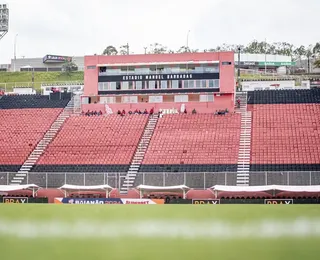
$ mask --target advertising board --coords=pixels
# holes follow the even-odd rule
[[[278,204],[282,204],[286,205],[293,204],[293,199],[265,199],[265,204],[273,204],[277,205]]]
[[[193,199],[192,202],[192,204],[209,204],[213,205],[220,204],[220,200],[218,199]]]
[[[54,201],[55,204],[126,204],[147,205],[164,204],[165,200],[163,199],[130,199],[110,198],[55,198]]]
[[[23,203],[28,203],[28,197],[3,197],[2,200],[3,203],[7,203],[11,204],[12,203],[18,203],[18,204],[20,203],[25,204]]]

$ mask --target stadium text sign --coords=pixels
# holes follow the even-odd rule
[[[293,199],[265,199],[265,204],[284,204],[286,205],[293,204]]]
[[[3,203],[23,203],[21,204],[25,203],[28,203],[28,198],[26,197],[3,197]]]
[[[210,205],[220,204],[220,200],[218,199],[202,199],[204,200],[198,199],[193,199],[192,202],[192,204],[212,204]]]

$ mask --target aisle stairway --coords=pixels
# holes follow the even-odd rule
[[[246,112],[247,110],[247,92],[237,92],[235,98],[235,112],[238,113]],[[240,108],[237,107],[237,100],[240,99]]]
[[[120,189],[120,193],[122,194],[126,194],[130,188],[133,188],[134,182],[143,160],[152,136],[159,118],[159,114],[155,114],[151,116],[150,116],[147,124],[138,145],[132,160],[128,171],[124,179]]]
[[[238,158],[237,179],[237,186],[248,186],[249,184],[250,159],[251,151],[251,131],[252,119],[252,115],[251,111],[247,111],[249,112],[242,112],[241,115],[241,129],[240,138],[239,153]]]
[[[75,110],[74,95],[71,99],[67,105],[57,118],[50,128],[45,134],[41,140],[34,149],[23,164],[18,172],[14,176],[10,182],[10,185],[17,185],[22,184],[25,179],[32,168],[40,157],[44,152],[44,151],[48,145],[55,137],[65,121],[70,115],[74,113]]]

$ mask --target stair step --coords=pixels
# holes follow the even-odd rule
[[[12,179],[10,185],[12,185],[13,183],[21,183],[23,181],[18,179],[13,179],[13,180]],[[12,184],[11,183],[12,183]]]
[[[123,187],[128,187],[126,188],[133,187],[133,184],[131,183],[123,183]]]
[[[24,173],[18,173],[16,174],[15,175],[15,176],[20,177],[25,177],[28,175]]]
[[[25,178],[26,177],[15,176],[14,175],[13,180],[24,180]]]

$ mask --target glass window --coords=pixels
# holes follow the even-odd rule
[[[98,91],[103,91],[104,89],[104,83],[98,83]]]
[[[122,88],[120,89],[124,90],[128,90],[129,88],[129,82],[122,82]]]
[[[214,80],[209,80],[209,88],[214,88]]]
[[[138,101],[138,97],[136,96],[123,96],[122,99],[122,103],[137,103]]]
[[[103,104],[115,103],[116,102],[116,98],[114,97],[100,97],[100,103]]]
[[[189,80],[188,83],[188,88],[194,88],[195,82],[193,80]]]
[[[210,94],[208,95],[200,95],[200,102],[213,102],[214,100],[214,95]]]
[[[179,81],[175,80],[173,80],[171,85],[173,89],[178,89],[179,85]]]
[[[194,73],[203,73],[204,72],[204,68],[202,66],[198,66],[196,67],[195,68]]]
[[[174,98],[174,102],[188,102],[188,95],[175,95]]]
[[[155,89],[155,84],[156,86],[155,81],[149,81],[148,84],[149,88],[148,86],[148,89]]]
[[[115,82],[110,82],[109,88],[111,89],[109,90],[116,90],[117,83]]]
[[[108,68],[106,71],[106,74],[109,75],[120,75],[121,74],[121,70],[119,69],[112,69]]]
[[[163,101],[163,96],[149,96],[149,103],[162,103]]]
[[[133,90],[133,82],[131,81],[129,82],[128,83],[129,90]]]
[[[142,81],[136,81],[135,83],[136,89],[141,90],[142,88]]]
[[[160,81],[160,88],[163,89],[167,89],[167,81]]]
[[[140,75],[149,74],[150,72],[149,68],[135,68],[135,74]]]
[[[212,88],[219,88],[219,80],[209,80],[209,87]]]
[[[180,73],[180,68],[178,67],[173,67],[172,69],[171,67],[171,71],[172,75],[174,73]]]

